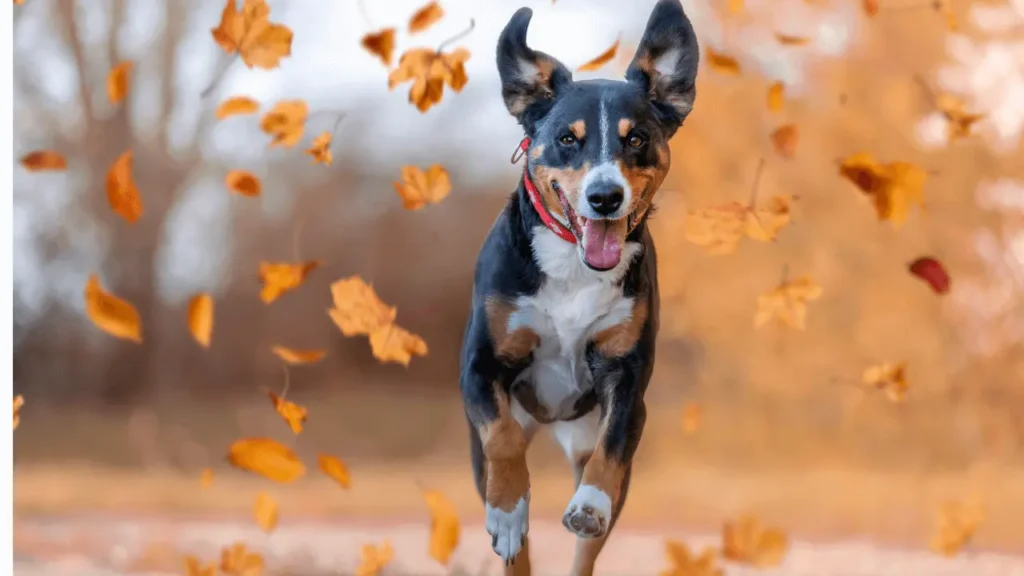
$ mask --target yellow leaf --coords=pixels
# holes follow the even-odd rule
[[[396,28],[384,28],[378,32],[365,34],[361,40],[361,46],[371,54],[377,57],[383,62],[385,66],[390,67],[392,60],[395,44]]]
[[[193,296],[189,301],[187,314],[188,320],[188,326],[191,333],[196,341],[205,348],[209,348],[212,336],[214,313],[214,299],[208,294],[203,293]]]
[[[303,100],[282,100],[263,116],[260,123],[261,130],[272,137],[271,147],[279,146],[288,147],[296,145],[300,140],[304,132],[304,126],[308,116],[308,106]]]
[[[303,423],[307,420],[308,412],[306,408],[287,400],[271,391],[268,395],[276,411],[288,425],[291,430],[296,434],[302,433],[303,428]]]
[[[410,18],[408,25],[409,33],[414,34],[425,31],[445,16],[444,11],[437,1],[432,1],[427,4],[415,12]]]
[[[577,72],[591,71],[595,71],[601,68],[609,62],[614,59],[615,56],[619,47],[621,38],[617,38],[611,46],[599,55],[577,68]]]
[[[266,533],[271,533],[277,527],[278,521],[278,504],[270,495],[264,492],[257,493],[254,503],[253,514],[258,526]]]
[[[327,454],[318,454],[318,466],[322,472],[334,480],[343,488],[348,489],[350,486],[350,474],[344,462],[337,457]]]
[[[20,422],[20,409],[24,404],[24,400],[23,396],[19,394],[13,397],[13,429],[17,429]]]
[[[840,166],[839,173],[873,200],[878,220],[889,220],[895,228],[899,228],[906,220],[912,205],[924,206],[924,185],[927,175],[924,170],[910,163],[899,161],[886,164],[876,161],[868,153],[859,153],[844,159]]]
[[[929,545],[932,551],[947,557],[954,557],[965,547],[969,545],[985,518],[985,512],[980,502],[975,499],[968,502],[947,502],[940,510],[937,516],[936,527]]]
[[[458,546],[460,539],[460,521],[455,507],[440,491],[432,490],[425,490],[424,497],[431,515],[431,532],[428,550],[431,556],[443,566],[447,566],[452,554]]]
[[[808,302],[820,299],[823,289],[808,276],[804,276],[791,281],[782,283],[771,291],[758,297],[757,304],[757,310],[754,320],[755,327],[762,327],[774,318],[785,324],[797,330],[804,330]]]
[[[361,548],[361,562],[355,571],[355,576],[380,576],[384,567],[391,562],[394,556],[394,550],[389,541],[384,541],[381,545],[377,546],[371,545],[363,545]]]
[[[67,168],[66,160],[63,155],[57,152],[49,150],[38,150],[29,153],[22,157],[21,163],[25,169],[31,172],[48,171],[61,171]]]
[[[224,574],[230,576],[260,576],[265,568],[265,562],[261,555],[255,552],[248,551],[244,543],[237,542],[229,546],[222,547],[221,554],[220,570]]]
[[[947,137],[950,142],[969,136],[973,125],[987,116],[984,114],[968,113],[964,111],[964,104],[962,100],[954,96],[946,94],[941,94],[936,99],[938,108],[947,122]]]
[[[401,168],[403,182],[393,182],[394,188],[401,198],[405,209],[412,210],[418,210],[429,204],[434,204],[438,203],[448,196],[451,190],[451,184],[449,175],[446,169],[437,163],[429,167],[425,172],[414,166],[405,166]]]
[[[251,172],[240,170],[230,170],[225,177],[225,183],[229,190],[244,196],[251,197],[255,197],[261,194],[261,180]]]
[[[269,305],[283,294],[299,287],[303,284],[308,275],[320,265],[320,261],[306,261],[298,263],[273,263],[261,262],[259,272],[260,279],[263,284],[263,288],[260,295],[263,302]]]
[[[884,363],[869,367],[862,374],[863,383],[879,390],[883,390],[892,402],[902,402],[905,398],[909,386],[906,376],[906,362],[898,363]]]
[[[784,157],[788,158],[792,157],[795,153],[799,137],[798,127],[794,124],[790,124],[779,127],[770,134],[770,138],[775,152]]]
[[[206,489],[212,486],[214,478],[214,474],[211,468],[204,468],[200,475],[200,484],[201,488]]]
[[[775,38],[781,43],[779,44],[794,46],[799,46],[808,44],[811,40],[810,38],[782,34],[780,33],[775,33]]]
[[[133,67],[133,62],[129,61],[124,61],[115,66],[108,74],[106,82],[107,93],[109,99],[113,104],[117,104],[123,101],[129,91],[130,83],[130,78]]]
[[[130,223],[136,222],[142,216],[143,208],[140,195],[132,176],[132,151],[125,151],[111,166],[107,174],[106,187],[108,201],[113,211]]]
[[[743,237],[763,242],[771,242],[775,240],[779,231],[790,223],[792,195],[777,195],[770,198],[761,205],[747,205],[737,202],[731,202],[708,208],[689,211],[684,224],[684,237],[689,241],[706,249],[709,254],[721,255],[734,252]]]
[[[745,0],[728,0],[727,6],[730,14],[737,15],[741,14],[744,10]]]
[[[764,202],[746,211],[744,219],[743,233],[749,238],[761,242],[774,242],[779,231],[791,222],[791,206],[793,199],[792,195],[784,194],[770,197]]]
[[[330,148],[332,140],[332,134],[326,131],[314,139],[310,148],[304,151],[313,157],[314,163],[320,163],[326,165],[331,165],[333,158]]]
[[[389,74],[388,81],[389,90],[393,90],[396,86],[412,81],[408,97],[409,102],[417,107],[419,111],[424,113],[430,108],[441,101],[445,83],[455,92],[460,92],[468,80],[464,65],[472,55],[466,48],[459,48],[450,53],[439,52],[428,48],[414,48],[403,53],[396,68]]]
[[[775,112],[781,111],[784,105],[784,85],[780,82],[777,81],[770,85],[767,92],[767,106],[770,111]]]
[[[217,567],[214,562],[207,563],[206,565],[201,564],[199,560],[195,557],[190,555],[184,558],[183,562],[186,576],[216,576]]]
[[[666,543],[666,557],[670,565],[668,569],[660,572],[660,576],[723,576],[723,569],[716,567],[717,557],[716,551],[712,548],[706,548],[699,556],[695,557],[684,542],[669,540]]]
[[[739,75],[741,72],[741,67],[738,61],[734,58],[723,53],[720,53],[710,48],[705,48],[708,64],[715,70],[720,73],[731,75]]]
[[[237,7],[237,0],[227,0],[219,26],[211,30],[214,40],[229,54],[238,53],[247,67],[269,69],[279,67],[281,58],[291,56],[292,31],[286,26],[269,22],[270,9],[264,0],[245,0],[240,11]]]
[[[141,328],[141,322],[138,312],[132,304],[113,295],[103,290],[97,276],[94,274],[89,277],[85,289],[85,312],[94,325],[113,336],[138,343],[142,343]]]
[[[229,463],[238,468],[258,474],[276,482],[289,483],[304,475],[306,471],[305,466],[292,450],[271,439],[265,438],[246,438],[235,441],[231,446],[227,458]]]
[[[273,346],[271,349],[273,353],[287,363],[292,365],[315,363],[321,360],[327,354],[322,350],[300,350],[279,346]]]
[[[422,338],[396,325],[393,324],[373,331],[369,336],[373,356],[382,362],[395,362],[407,368],[413,356],[426,356],[428,352],[427,344]]]
[[[372,286],[366,283],[358,276],[352,276],[330,284],[334,307],[328,312],[345,336],[368,335],[381,328],[391,325],[397,317],[397,308],[386,305],[376,294]]]
[[[218,107],[215,112],[215,116],[222,120],[235,115],[243,115],[255,113],[259,110],[260,106],[259,102],[251,98],[243,96],[236,96],[224,100]]]
[[[682,412],[682,428],[685,434],[691,434],[695,432],[699,429],[702,413],[700,406],[696,403],[690,402],[685,405]]]
[[[780,565],[788,550],[788,539],[785,533],[778,529],[770,528],[765,529],[755,517],[747,515],[742,517],[737,522],[726,522],[723,527],[723,542],[722,555],[730,560],[763,568]]]

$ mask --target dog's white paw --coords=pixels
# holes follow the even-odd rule
[[[511,564],[522,548],[529,529],[529,491],[517,503],[511,511],[505,511],[486,503],[486,530],[492,537],[492,549],[505,561],[506,565]]]
[[[607,533],[612,514],[612,505],[611,498],[596,486],[581,484],[570,502],[563,517],[562,522],[566,529],[582,538],[598,538]]]

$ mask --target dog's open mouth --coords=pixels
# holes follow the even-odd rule
[[[627,232],[627,216],[616,220],[602,219],[589,219],[578,215],[573,209],[557,182],[552,182],[552,188],[555,190],[568,221],[568,225],[582,249],[583,260],[590,268],[601,271],[609,270],[615,267],[620,262]]]

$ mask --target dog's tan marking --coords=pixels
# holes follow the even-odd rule
[[[540,165],[535,166],[533,170],[534,182],[540,192],[545,205],[552,214],[559,216],[564,220],[566,215],[551,184],[555,180],[562,190],[570,206],[576,206],[582,182],[590,168],[589,163],[585,163],[580,169],[564,168],[556,168]]]
[[[527,327],[521,327],[509,332],[509,318],[517,309],[515,305],[499,297],[488,296],[484,306],[491,338],[493,343],[495,355],[503,359],[514,361],[526,358],[539,344],[539,336],[531,329]]]
[[[620,491],[625,474],[626,466],[609,457],[604,448],[607,431],[607,416],[605,416],[599,429],[597,444],[593,453],[583,466],[577,485],[587,485],[595,487],[610,497],[613,514],[619,509]],[[592,538],[577,538],[571,576],[592,576],[595,563],[607,539],[611,527],[609,526],[600,537]],[[616,518],[607,518],[608,523],[614,522]],[[613,410],[613,406],[609,405],[608,414]],[[609,403],[614,402],[614,397],[609,397]]]
[[[494,383],[493,390],[498,408],[498,418],[479,427],[478,431],[487,463],[485,497],[486,502],[492,506],[506,512],[512,512],[520,500],[527,494],[529,487],[529,476],[525,458],[527,443],[527,439],[521,426],[511,415],[508,397],[498,383]]]
[[[545,146],[542,144],[537,144],[531,151],[531,158],[535,160],[540,158],[545,150]]]
[[[594,342],[597,350],[606,358],[614,358],[623,356],[632,350],[640,336],[648,316],[648,303],[645,295],[641,294],[636,297],[630,318],[621,323],[602,330],[595,335]]]
[[[578,140],[583,140],[586,135],[586,125],[584,120],[580,119],[581,120],[577,120],[570,124],[570,130]]]
[[[532,62],[537,70],[531,77],[521,79],[529,83],[532,90],[526,93],[519,93],[505,96],[506,105],[512,115],[518,116],[523,113],[528,106],[541,98],[549,99],[553,97],[553,88],[551,84],[551,77],[555,69],[556,63],[551,57],[543,56]]]
[[[621,118],[618,123],[618,133],[620,137],[625,138],[633,128],[634,124],[633,120],[626,118]]]

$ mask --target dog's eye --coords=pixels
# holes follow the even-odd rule
[[[647,142],[641,135],[634,134],[629,137],[627,142],[630,147],[635,149],[643,146]]]
[[[570,134],[567,134],[560,137],[559,140],[560,143],[566,146],[570,146],[576,143],[576,139],[574,135]]]

